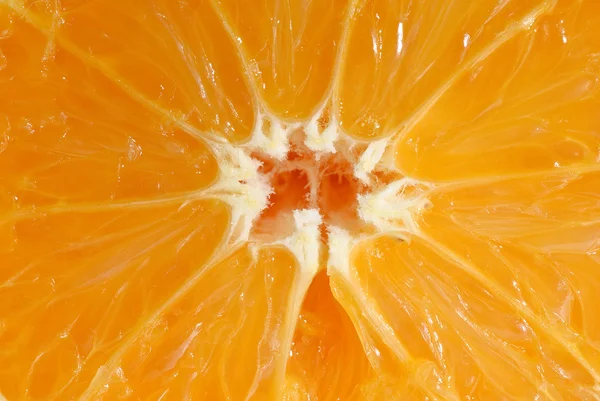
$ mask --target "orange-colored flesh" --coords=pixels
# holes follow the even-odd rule
[[[0,1],[0,399],[13,400],[270,400],[282,397],[286,400],[592,400],[600,394],[600,309],[596,298],[600,284],[600,121],[599,104],[600,5],[593,0],[525,1],[270,1],[201,0],[169,1]],[[325,256],[306,294],[293,295],[307,273],[290,251],[278,246],[225,245],[232,223],[232,206],[206,193],[219,179],[219,159],[207,142],[219,136],[236,145],[249,139],[261,109],[286,122],[305,120],[326,103],[326,120],[338,123],[339,135],[361,140],[390,137],[391,171],[375,171],[375,186],[405,177],[429,181],[428,207],[415,215],[417,231],[398,237],[390,233],[357,241],[346,266],[328,265]],[[317,205],[326,222],[352,231],[364,228],[356,210],[356,194],[370,191],[353,177],[353,166],[345,164],[339,173],[319,174]],[[269,206],[255,231],[275,232],[282,214],[311,206],[307,199],[308,177],[300,169],[275,174]],[[288,316],[295,300],[301,304],[298,314]],[[283,232],[293,232],[291,216]]]

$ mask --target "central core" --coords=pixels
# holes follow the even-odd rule
[[[252,156],[262,162],[260,171],[268,180],[272,189],[268,206],[262,213],[253,227],[252,237],[268,240],[275,240],[284,238],[292,234],[294,227],[293,210],[317,209],[323,220],[321,228],[321,241],[327,238],[327,226],[336,226],[349,231],[359,230],[363,224],[357,213],[358,204],[357,196],[368,189],[354,175],[353,165],[345,154],[341,152],[318,155],[306,147],[303,142],[292,137],[289,151],[283,160],[278,160],[261,153],[253,153]]]

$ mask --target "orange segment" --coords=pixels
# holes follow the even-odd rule
[[[65,209],[30,216],[11,223],[15,239],[15,248],[0,255],[5,262],[0,289],[0,315],[2,319],[0,346],[4,351],[0,356],[0,387],[4,396],[14,399],[27,392],[33,399],[71,399],[85,388],[102,364],[114,365],[124,344],[136,341],[145,326],[153,323],[170,303],[170,299],[200,273],[223,238],[228,222],[228,210],[222,203],[214,201],[196,201],[183,206],[180,202],[153,206],[129,204],[121,206],[88,208],[80,211]],[[23,379],[16,382],[12,379],[16,373]]]
[[[295,263],[288,252],[277,249],[265,249],[258,254],[259,262],[253,262],[249,249],[243,248],[218,264],[202,272],[178,301],[174,300],[167,311],[146,327],[138,341],[132,342],[117,361],[117,374],[102,377],[89,388],[84,399],[95,399],[101,394],[108,399],[131,396],[147,399],[164,397],[163,400],[200,399],[268,399],[269,395],[281,390],[281,383],[276,383],[275,366],[281,358],[282,347],[281,334],[284,329],[287,298],[295,271]],[[107,393],[103,388],[105,384],[109,384]]]
[[[418,121],[426,110],[468,70],[472,67],[473,61],[484,58],[502,43],[526,28],[522,25],[534,16],[551,9],[550,2],[528,0],[499,2],[487,1],[470,2],[465,0],[458,2],[423,1],[417,2],[401,1],[369,0],[358,4],[348,38],[338,96],[340,119],[346,132],[362,138],[371,138],[398,133],[404,127]]]
[[[396,150],[397,166],[408,174],[430,180],[448,180],[500,175],[518,174],[543,169],[551,169],[574,164],[588,164],[597,162],[600,152],[597,137],[597,119],[594,112],[599,108],[597,79],[600,69],[596,55],[600,48],[600,41],[596,35],[590,33],[600,24],[600,9],[595,2],[562,2],[552,13],[538,17],[527,29],[523,29],[496,47],[492,53],[472,64],[439,96],[427,111],[427,118],[419,119],[399,134]]]
[[[306,296],[297,324],[287,369],[290,399],[309,397],[327,400],[342,399],[346,400],[357,399],[360,390],[355,386],[348,386],[348,383],[365,383],[373,374],[359,339],[354,330],[351,321],[333,297],[329,288],[329,278],[323,273],[316,276]]]
[[[459,188],[441,195],[434,202],[437,213],[428,214],[422,225],[424,232],[461,258],[467,259],[497,285],[501,286],[511,298],[528,305],[536,315],[542,317],[545,325],[557,325],[580,334],[578,343],[584,347],[588,341],[593,347],[600,347],[599,337],[595,329],[599,316],[595,308],[586,306],[593,295],[586,288],[596,282],[600,276],[595,274],[597,262],[594,258],[598,248],[598,224],[596,218],[598,205],[594,189],[600,185],[600,175],[595,172],[576,176],[561,174],[506,180],[478,187]],[[554,254],[561,255],[562,260],[577,268],[576,274],[568,267],[554,261]],[[572,281],[574,277],[586,277],[587,284]],[[564,204],[574,205],[574,209],[564,208]],[[580,260],[582,264],[573,264],[573,260]]]
[[[26,10],[25,18],[48,36],[48,41],[55,41],[58,48],[65,48],[92,68],[97,69],[128,92],[138,101],[169,115],[180,122],[187,123],[202,131],[209,131],[235,141],[247,138],[254,125],[253,99],[249,92],[237,52],[208,2],[204,0],[177,3],[140,1],[123,3],[94,0],[90,2],[65,3],[35,2],[17,9],[21,14]],[[97,18],[104,15],[111,17]]]
[[[445,191],[431,197],[435,208],[449,215],[460,226],[469,231],[469,235],[478,234],[493,238],[502,238],[524,245],[532,246],[546,252],[565,250],[576,252],[594,252],[597,245],[593,242],[597,237],[591,229],[587,236],[577,237],[576,232],[584,233],[597,225],[596,218],[600,212],[600,206],[597,201],[597,189],[600,185],[600,171],[593,166],[587,171],[574,169],[548,174],[541,173],[515,178],[493,180],[476,185],[449,185]],[[559,247],[553,250],[552,243]],[[546,238],[546,243],[541,242]]]
[[[355,263],[356,273],[365,294],[378,308],[382,317],[394,330],[395,338],[402,339],[404,327],[395,326],[396,315],[388,313],[383,309],[391,303],[386,298],[387,293],[394,294],[400,307],[412,311],[408,314],[427,342],[434,358],[427,358],[436,365],[441,377],[451,379],[443,385],[451,392],[445,396],[475,397],[479,399],[478,394],[485,394],[486,388],[492,388],[494,393],[502,394],[513,399],[530,399],[538,395],[547,397],[553,394],[561,394],[567,397],[592,391],[594,371],[589,370],[562,345],[556,342],[550,329],[533,324],[495,291],[464,272],[462,267],[444,259],[447,255],[439,254],[419,238],[413,238],[410,244],[385,238],[362,245],[357,252]],[[410,353],[417,344],[413,341],[402,341]]]
[[[227,24],[232,28],[232,34],[244,52],[248,69],[266,107],[277,115],[285,119],[306,119],[311,117],[324,100],[325,95],[330,83],[342,32],[347,0],[330,0],[307,2],[298,0],[249,2],[233,0],[214,0],[218,3]]]
[[[139,200],[204,189],[216,178],[218,166],[214,157],[205,144],[183,132],[164,117],[153,114],[135,102],[113,83],[63,49],[56,50],[53,62],[43,69],[40,63],[47,41],[45,37],[31,26],[17,19],[11,25],[12,35],[2,40],[2,48],[7,60],[7,66],[0,74],[0,118],[8,128],[5,147],[0,158],[0,173],[3,188],[11,198],[13,207],[24,207],[81,202],[102,202],[134,198]]]
[[[356,384],[358,388],[357,399],[378,400],[403,400],[407,399],[416,400],[436,399],[441,396],[439,385],[435,384],[438,378],[435,366],[425,358],[415,359],[408,351],[403,343],[392,333],[391,328],[379,309],[384,304],[375,302],[363,289],[358,288],[358,283],[353,275],[349,277],[332,270],[331,275],[331,283],[332,291],[336,299],[344,308],[348,314],[363,345],[364,351],[373,369],[372,373],[368,379]],[[412,324],[409,316],[402,310],[394,310],[394,317],[403,327],[397,334],[407,340],[417,340],[411,346],[415,355],[420,356],[423,352],[428,353],[427,347]]]

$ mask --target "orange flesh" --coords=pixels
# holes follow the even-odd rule
[[[420,2],[378,0],[358,1],[277,2],[62,0],[0,3],[0,400],[272,400],[490,400],[592,400],[600,396],[600,258],[600,174],[599,103],[600,3],[592,1]],[[316,160],[316,152],[290,153],[284,162],[257,154],[272,191],[268,206],[253,224],[251,238],[282,239],[294,233],[293,210],[313,208],[321,212],[320,241],[327,252],[328,228],[334,225],[352,233],[382,234],[359,217],[357,197],[406,177],[427,181],[428,208],[416,216],[419,230],[400,237],[389,232],[355,243],[348,275],[324,256],[296,315],[288,316],[304,270],[292,252],[280,245],[225,244],[234,214],[226,200],[205,195],[222,177],[223,162],[210,146],[216,136],[242,147],[266,112],[285,123],[304,122],[325,106],[319,129],[334,121],[342,134],[361,141],[391,137],[385,156],[389,169],[372,171],[372,184],[363,184],[354,176],[355,158],[338,154]],[[311,176],[316,178],[316,198],[311,198]]]

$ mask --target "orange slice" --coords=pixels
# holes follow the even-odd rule
[[[239,2],[228,0],[135,1],[93,0],[2,0],[0,8],[0,400],[289,400],[542,400],[600,400],[600,312],[595,297],[600,287],[600,96],[600,4],[592,0],[453,1],[352,0]]]

